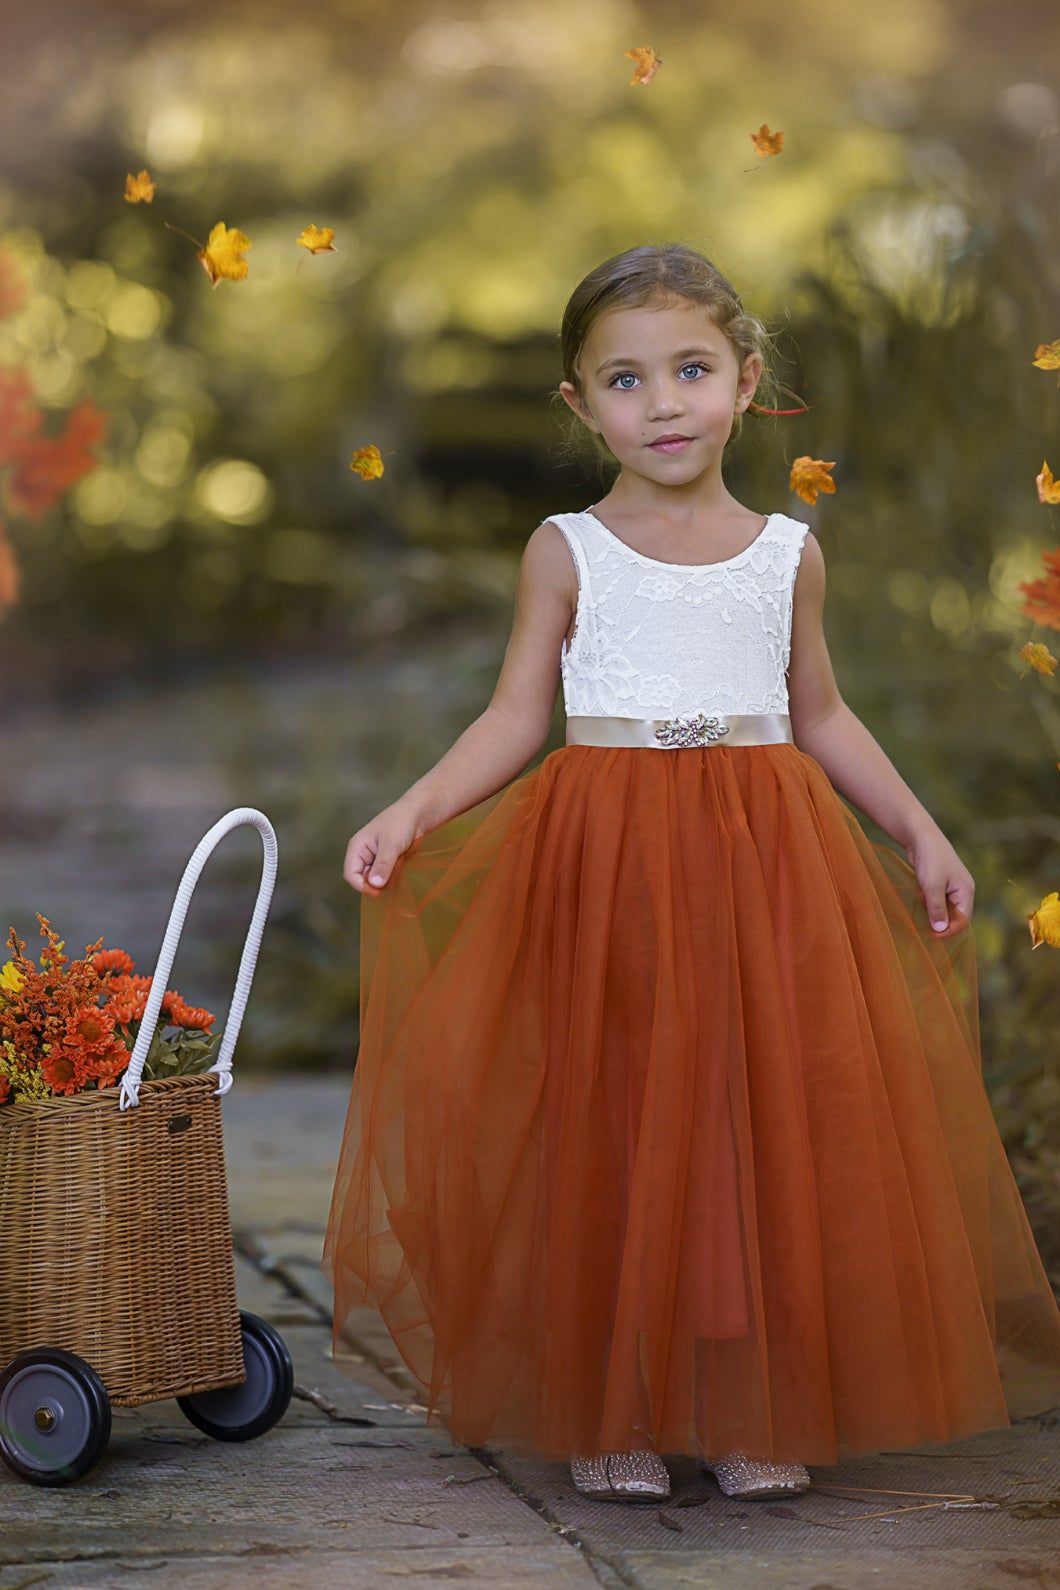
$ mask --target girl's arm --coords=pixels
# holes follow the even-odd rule
[[[518,571],[513,625],[501,669],[490,703],[430,771],[408,789],[395,805],[411,816],[417,833],[424,833],[480,802],[500,789],[525,768],[548,737],[560,682],[560,649],[578,594],[572,557],[559,529],[547,520],[530,535]]]
[[[826,580],[823,554],[814,534],[807,532],[793,594],[792,637],[789,673],[789,708],[795,745],[820,763],[834,787],[902,845],[916,869],[934,927],[947,927],[947,896],[965,917],[970,917],[975,882],[932,817],[900,775],[876,740],[841,698],[833,674],[822,625]]]

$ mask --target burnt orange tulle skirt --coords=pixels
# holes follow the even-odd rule
[[[555,1458],[637,1448],[830,1464],[847,1454],[959,1437],[1060,1402],[1060,1318],[982,1083],[973,926],[941,939],[931,931],[916,875],[902,852],[870,840],[817,761],[792,744],[665,748],[566,745],[484,802],[424,835],[400,858],[384,891],[361,899],[361,1040],[321,1264],[335,1284],[335,1361],[352,1351],[344,1330],[352,1308],[373,1304],[423,1391],[428,1418],[468,1445],[491,1443]]]

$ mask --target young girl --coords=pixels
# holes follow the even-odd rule
[[[552,515],[530,534],[519,576],[514,626],[492,702],[429,773],[350,838],[343,876],[361,895],[361,1040],[322,1260],[335,1285],[334,1354],[341,1363],[351,1309],[374,1304],[437,1418],[457,1440],[570,1457],[574,1483],[588,1495],[656,1499],[670,1494],[663,1452],[697,1454],[728,1495],[767,1496],[808,1486],[807,1462],[968,1435],[1060,1401],[1060,1318],[981,1081],[971,876],[952,846],[837,691],[822,631],[824,556],[804,521],[741,506],[723,484],[722,456],[765,371],[766,334],[711,263],[686,246],[638,247],[600,264],[574,291],[563,318],[564,399],[621,465],[610,492],[589,508]],[[524,771],[547,737],[561,675],[567,743]],[[839,790],[875,819],[906,853],[869,840]]]

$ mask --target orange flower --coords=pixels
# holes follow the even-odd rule
[[[86,1066],[86,1079],[95,1080],[98,1088],[102,1089],[115,1086],[121,1075],[129,1063],[130,1051],[123,1043],[119,1042],[91,1059]]]
[[[87,1004],[67,1018],[64,1041],[71,1047],[79,1046],[85,1051],[101,1051],[111,1045],[115,1017],[109,1009]]]
[[[177,997],[173,1002],[170,1013],[173,1025],[201,1030],[208,1032],[216,1018],[214,1014],[202,1007],[190,1007]]]
[[[98,974],[102,977],[113,972],[132,973],[134,969],[135,964],[131,956],[125,951],[118,947],[102,950],[92,958],[92,963]]]
[[[80,1091],[87,1079],[80,1051],[59,1046],[52,1049],[41,1061],[41,1070],[45,1081],[54,1094],[71,1095]]]

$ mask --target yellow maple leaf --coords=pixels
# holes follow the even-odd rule
[[[1060,895],[1056,890],[1043,898],[1038,908],[1026,916],[1032,940],[1032,949],[1044,942],[1055,948],[1060,948]]]
[[[1042,471],[1036,476],[1036,483],[1039,501],[1048,504],[1060,503],[1060,482],[1056,481],[1046,461],[1043,461]]]
[[[652,80],[662,60],[648,44],[622,52],[624,56],[631,59],[636,63],[634,73],[628,86],[643,86]]]
[[[323,251],[336,251],[333,244],[334,230],[330,228],[319,228],[310,222],[303,230],[295,241],[300,244],[314,254]]]
[[[802,455],[795,459],[792,465],[789,478],[789,488],[810,505],[815,503],[819,493],[834,494],[837,486],[828,472],[835,467],[835,461],[825,461],[813,458],[808,455]]]
[[[130,172],[126,175],[124,192],[123,196],[128,203],[152,202],[156,189],[155,183],[150,179],[148,171],[145,167],[134,177]]]
[[[1036,348],[1032,364],[1043,369],[1060,369],[1060,338],[1048,343],[1039,344]]]
[[[1057,658],[1052,654],[1044,643],[1032,642],[1027,642],[1019,649],[1019,655],[1038,671],[1051,676],[1055,673],[1057,665]]]
[[[238,229],[229,229],[224,222],[218,222],[210,231],[206,246],[199,251],[198,257],[215,288],[221,279],[242,280],[248,276],[248,264],[241,254],[252,246],[248,237]]]
[[[784,135],[783,131],[770,132],[767,124],[763,122],[757,132],[751,132],[750,137],[753,145],[758,153],[763,156],[771,156],[779,153],[783,145]]]
[[[349,466],[351,470],[358,473],[362,479],[368,480],[380,478],[384,472],[384,466],[382,456],[378,447],[374,444],[370,444],[354,452]]]

